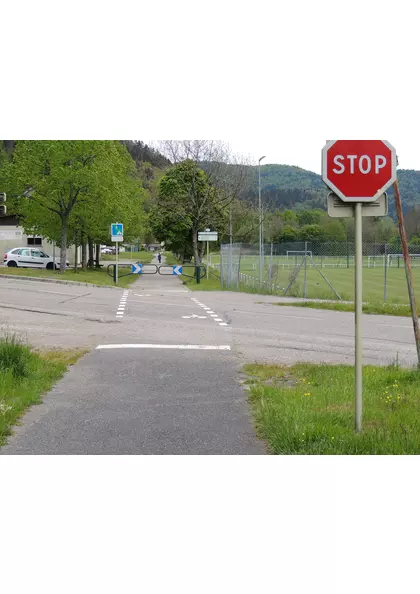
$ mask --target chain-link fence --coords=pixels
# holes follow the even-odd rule
[[[264,255],[260,257],[259,246],[251,244],[228,244],[222,246],[220,256],[213,254],[210,265],[220,275],[222,287],[312,299],[331,299],[354,300],[354,290],[355,244],[350,242],[338,243],[298,242],[264,245]],[[408,297],[402,248],[399,241],[387,244],[367,243],[363,244],[364,286],[364,300],[374,302],[408,303]],[[410,250],[415,286],[420,286],[420,245],[411,245]]]

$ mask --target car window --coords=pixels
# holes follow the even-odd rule
[[[49,255],[42,251],[40,251],[41,257],[44,258],[50,258],[50,256]]]
[[[19,253],[20,256],[29,257],[30,255],[30,250],[28,249],[21,249]]]
[[[15,255],[19,254],[21,250],[20,249],[16,249],[12,251],[11,254]]]
[[[40,250],[36,250],[32,249],[31,251],[32,257],[36,257],[40,258],[41,257],[41,253]]]

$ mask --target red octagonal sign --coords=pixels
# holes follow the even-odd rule
[[[381,140],[332,140],[323,148],[323,180],[335,194],[345,202],[373,202],[379,199],[397,179],[397,161],[396,150],[389,142]]]

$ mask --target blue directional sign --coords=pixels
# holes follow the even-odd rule
[[[119,223],[117,223],[111,225],[111,238],[112,242],[121,242],[123,241],[124,233],[124,225]]]
[[[143,264],[133,264],[132,267],[132,272],[133,274],[137,274],[139,275],[143,274]]]
[[[178,265],[173,267],[173,275],[180,276],[183,274],[183,267]]]

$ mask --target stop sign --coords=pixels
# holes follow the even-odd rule
[[[343,202],[373,202],[380,198],[397,179],[397,158],[395,149],[389,142],[381,140],[332,140],[327,143],[323,150],[323,180]]]

